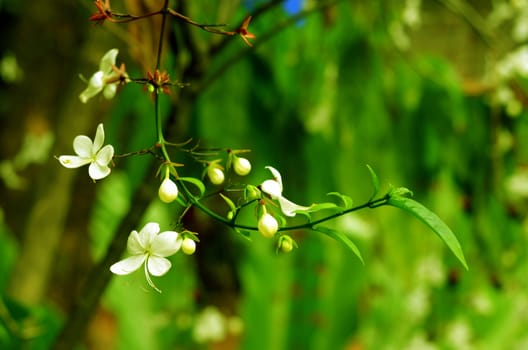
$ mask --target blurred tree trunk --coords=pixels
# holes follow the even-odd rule
[[[92,182],[85,172],[69,171],[61,166],[52,156],[60,154],[73,154],[72,141],[76,134],[86,134],[93,138],[95,126],[99,121],[95,117],[102,114],[96,112],[97,104],[81,105],[78,95],[84,87],[77,75],[81,72],[93,72],[98,63],[100,47],[95,50],[95,44],[100,44],[97,31],[87,32],[94,26],[88,22],[89,11],[77,2],[62,0],[53,2],[36,0],[29,6],[19,5],[21,11],[18,17],[14,18],[3,38],[9,38],[4,44],[16,57],[23,71],[23,79],[5,91],[9,114],[2,116],[1,149],[3,159],[11,159],[19,150],[25,137],[30,134],[52,133],[55,137],[55,143],[48,161],[41,165],[31,165],[20,174],[27,182],[26,188],[15,190],[2,188],[3,207],[7,222],[20,243],[20,250],[8,286],[8,294],[21,304],[34,305],[42,301],[47,294],[51,271],[67,255],[76,256],[77,252],[69,252],[58,250],[66,233],[77,241],[87,241],[85,225],[77,223],[76,228],[83,228],[82,232],[65,232],[65,225],[68,215],[87,221],[86,204],[81,207],[74,199],[91,199],[93,191],[87,185]],[[76,285],[69,280],[66,286]],[[79,259],[68,260],[77,263]],[[76,184],[76,176],[80,177]],[[70,303],[64,299],[62,303]],[[58,293],[63,296],[68,293]]]

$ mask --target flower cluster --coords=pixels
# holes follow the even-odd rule
[[[284,222],[284,217],[294,217],[296,213],[310,209],[291,202],[282,195],[283,187],[281,175],[276,169],[270,166],[266,167],[274,178],[266,180],[259,186],[247,185],[245,192],[245,202],[238,206],[221,192],[229,193],[234,182],[239,181],[239,177],[247,176],[252,170],[251,161],[240,155],[248,150],[227,150],[227,157],[213,160],[205,159],[197,151],[195,159],[205,165],[202,179],[179,176],[175,168],[183,164],[174,163],[169,159],[168,146],[179,146],[166,142],[162,135],[162,130],[158,130],[159,139],[154,147],[148,151],[153,154],[160,150],[156,156],[164,160],[160,166],[161,182],[157,193],[160,200],[165,203],[177,202],[188,209],[193,205],[201,206],[199,201],[205,193],[204,177],[215,190],[231,207],[227,220],[219,220],[236,228],[236,215],[243,206],[256,202],[258,216],[253,230],[258,231],[265,237],[270,238],[275,236],[280,229],[278,218]],[[151,221],[138,231],[133,230],[128,237],[127,246],[128,256],[110,267],[110,271],[117,275],[127,275],[143,267],[147,282],[153,289],[160,291],[153,282],[151,276],[161,276],[167,273],[171,267],[170,257],[181,249],[184,254],[191,255],[196,251],[197,233],[185,230],[160,232],[160,224]],[[148,72],[146,79],[130,79],[123,64],[117,66],[116,62],[119,51],[115,48],[106,52],[100,60],[98,69],[87,81],[87,86],[79,95],[80,102],[85,103],[100,93],[107,99],[113,98],[121,86],[131,82],[145,84],[148,91],[156,96],[161,93],[169,94],[172,83],[167,72],[155,68],[154,73]],[[67,168],[77,168],[88,164],[88,174],[94,181],[103,179],[111,173],[110,164],[114,157],[114,147],[110,144],[104,145],[105,134],[103,124],[98,124],[94,140],[82,135],[74,137],[73,148],[76,155],[62,155],[58,157],[60,164]],[[110,0],[98,0],[94,2],[98,12],[91,16],[89,20],[101,23],[107,20],[118,23],[141,18],[115,13],[111,10]],[[248,15],[237,30],[229,32],[221,31],[217,33],[228,35],[239,35],[248,46],[253,45],[248,41],[256,36],[247,29],[252,18]],[[296,243],[287,235],[281,234],[278,239],[278,248],[286,252],[290,251]],[[174,16],[190,24],[209,29],[168,8],[167,14]],[[195,196],[186,188],[184,182],[189,182],[198,188],[200,193]],[[192,150],[185,150],[192,154]]]

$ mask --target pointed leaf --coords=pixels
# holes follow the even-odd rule
[[[234,228],[236,232],[242,235],[242,237],[246,238],[247,240],[251,241],[251,233],[250,231],[238,228]]]
[[[346,245],[359,259],[364,266],[364,261],[360,252],[358,248],[352,240],[351,240],[343,233],[331,228],[323,226],[316,226],[311,229],[316,231],[327,235],[332,238],[336,239]]]
[[[205,192],[205,186],[203,183],[203,182],[196,178],[192,177],[179,177],[178,180],[184,181],[192,184],[196,187],[198,188],[199,192],[200,193],[198,197],[202,197]]]
[[[338,192],[329,192],[331,193],[327,193],[327,195],[339,197],[339,199],[343,202],[343,206],[340,208],[347,209],[351,208],[353,204],[353,200],[349,196],[342,194]]]
[[[372,199],[376,197],[379,192],[379,186],[380,188],[378,176],[377,175],[371,167],[367,163],[367,167],[371,176],[371,178],[373,185],[374,190],[372,195],[371,198]]]
[[[435,214],[420,203],[412,199],[392,194],[387,203],[388,204],[408,212],[416,217],[424,223],[436,233],[448,247],[466,269],[469,269],[459,242],[455,235],[447,225]]]
[[[219,193],[220,195],[228,205],[230,207],[231,211],[236,212],[237,209],[234,203],[230,198],[226,196],[221,193]]]
[[[306,211],[309,212],[316,212],[322,210],[329,209],[333,209],[340,208],[334,203],[329,202],[326,202],[322,203],[317,203],[310,205]],[[298,213],[302,213],[302,211],[298,211]]]

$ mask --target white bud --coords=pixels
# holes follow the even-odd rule
[[[224,173],[219,167],[215,166],[209,166],[208,171],[207,169],[207,174],[212,184],[217,185],[223,184],[225,177]]]
[[[178,195],[178,189],[176,184],[168,177],[166,177],[160,185],[158,193],[160,200],[166,203],[170,203],[176,199]]]
[[[264,213],[260,218],[258,222],[258,229],[259,231],[264,237],[269,238],[273,237],[278,230],[278,223],[276,219],[271,215],[268,213]]]
[[[233,162],[233,166],[235,173],[241,176],[244,176],[248,174],[251,170],[251,164],[248,159],[241,157],[236,157]]]
[[[192,255],[196,250],[196,242],[192,239],[188,237],[187,237],[183,239],[183,240],[181,248],[183,252],[187,255]]]

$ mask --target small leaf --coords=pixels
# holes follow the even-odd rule
[[[434,213],[418,202],[412,199],[406,197],[402,197],[391,192],[392,193],[387,203],[388,204],[408,212],[416,217],[424,223],[436,233],[448,247],[466,269],[469,269],[459,242],[455,235],[447,225]]]
[[[330,209],[335,209],[339,207],[334,203],[329,202],[325,202],[323,203],[317,203],[310,205],[306,211],[309,212],[316,212],[321,210]],[[301,213],[304,211],[298,210],[297,213]]]
[[[251,241],[251,232],[243,229],[238,228],[234,228],[236,232],[240,234],[245,238],[250,241]]]
[[[353,200],[349,196],[342,194],[338,192],[329,192],[331,193],[327,193],[327,195],[339,197],[339,199],[343,202],[343,206],[340,208],[347,209],[351,208],[353,204]]]
[[[316,231],[327,235],[332,238],[333,238],[345,244],[359,259],[364,266],[364,261],[360,252],[357,246],[343,233],[328,227],[322,226],[314,226],[312,229]]]
[[[179,177],[178,180],[190,183],[197,187],[199,191],[199,196],[197,197],[202,197],[205,192],[205,186],[203,183],[203,182],[196,178],[190,177]]]
[[[221,193],[219,193],[220,195],[228,205],[230,207],[231,211],[236,212],[237,210],[236,206],[235,205],[231,199]]]
[[[390,197],[395,196],[403,197],[408,196],[413,196],[413,192],[410,190],[404,187],[400,187],[396,188],[392,188],[389,193],[389,195]]]
[[[371,176],[371,178],[374,189],[373,193],[370,199],[373,199],[378,195],[379,191],[380,183],[379,185],[379,180],[377,175],[371,167],[367,163],[367,167]]]

